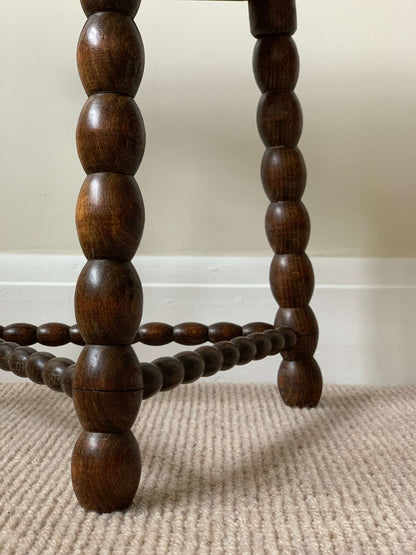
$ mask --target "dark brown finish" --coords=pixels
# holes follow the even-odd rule
[[[285,253],[292,254],[304,252],[308,243],[310,234],[310,220],[306,208],[302,202],[286,201],[279,202],[270,204],[266,214],[266,233],[271,247],[275,253]]]
[[[307,173],[305,163],[302,154],[298,148],[278,147],[271,147],[266,149],[262,159],[261,168],[261,176],[264,190],[271,202],[287,201],[299,201],[303,194],[306,184]]]
[[[76,364],[75,365],[74,363],[69,366],[66,367],[62,375],[61,380],[61,387],[63,392],[67,395],[72,398],[72,386],[75,372]]]
[[[205,369],[203,375],[204,377],[208,377],[213,375],[217,373],[222,367],[224,363],[224,357],[222,351],[212,346],[203,346],[196,349],[195,353],[199,354],[204,360]]]
[[[274,255],[270,269],[270,283],[272,292],[276,300],[282,308],[294,308],[306,306],[309,302],[312,296],[314,287],[314,276],[312,266],[307,255],[303,254],[290,254]]]
[[[240,352],[237,346],[230,342],[226,341],[222,341],[215,344],[214,343],[214,347],[222,353],[223,357],[223,363],[220,369],[224,371],[230,369],[239,363],[240,356]]]
[[[257,353],[257,349],[254,342],[245,337],[239,337],[231,339],[231,343],[237,348],[239,352],[239,356],[236,365],[244,365],[254,360]],[[229,368],[221,368],[225,370]]]
[[[87,259],[110,259],[122,261],[127,261],[131,260],[139,245],[142,236],[145,218],[143,201],[139,188],[133,176],[111,173],[98,173],[87,176],[79,194],[76,212],[76,223],[79,240],[84,253]]]
[[[73,365],[73,360],[63,357],[54,357],[47,362],[42,371],[42,379],[44,384],[51,389],[59,392],[63,390],[62,385],[62,381],[63,375],[67,367]]]
[[[284,91],[278,90],[264,93],[261,97],[258,107],[257,114],[257,119],[260,136],[266,147],[278,145],[284,145],[288,147],[296,147],[302,132],[303,119],[300,104],[295,93],[291,91]]]
[[[46,323],[38,327],[36,331],[36,341],[41,344],[48,346],[58,346],[66,344],[70,342],[70,331],[69,326],[61,323]]]
[[[296,44],[290,36],[286,35],[270,35],[258,40],[255,46],[253,54],[253,66],[255,78],[258,86],[262,92],[277,90],[294,90],[298,79],[299,69],[299,59]]]
[[[249,0],[249,9],[250,27],[252,35],[259,38],[265,35],[272,35],[276,34],[291,35],[296,31],[297,25],[295,0]]]
[[[31,324],[23,323],[15,323],[4,327],[3,332],[3,339],[8,342],[14,342],[20,345],[25,346],[30,345],[36,343],[36,326]]]
[[[320,399],[322,391],[322,375],[318,365],[314,358],[295,360],[296,361],[283,360],[279,370],[278,379],[278,384],[281,395],[286,404],[292,406],[313,407],[317,405]]]
[[[81,4],[86,15],[89,16],[94,13],[98,12],[109,11],[117,12],[132,16],[133,17],[135,16],[140,6],[141,0],[81,0]]]
[[[77,129],[77,144],[79,157],[86,173],[108,172],[135,175],[143,156],[145,145],[145,134],[142,116],[134,100],[130,96],[112,93],[100,93],[89,97],[81,112]],[[122,150],[123,155],[119,156]]]
[[[78,325],[77,324],[70,327],[70,342],[81,346],[85,345],[85,341],[81,335]]]
[[[173,341],[173,326],[163,323],[156,322],[154,323],[148,323],[140,326],[138,333],[138,336],[136,335],[135,339],[145,344],[154,346],[158,346],[167,344]]]
[[[208,329],[205,325],[193,322],[187,322],[176,325],[173,329],[173,338],[175,342],[184,345],[197,345],[208,341]]]
[[[80,436],[73,450],[71,467],[74,490],[79,502],[85,509],[105,513],[126,508],[131,502],[137,490],[140,479],[141,469],[141,460],[140,451],[136,439],[130,430],[120,434],[108,433],[98,433],[83,431]]]
[[[103,92],[114,92],[135,97],[143,74],[144,64],[144,50],[140,34],[131,17],[112,11],[92,14],[88,19],[80,36],[77,52],[77,60],[80,77],[87,95]]]
[[[35,352],[31,355],[30,355],[25,364],[25,368],[26,376],[32,381],[40,385],[44,384],[43,375],[43,371],[47,363],[51,360],[55,358],[52,354],[45,352]]]
[[[161,372],[159,368],[153,364],[149,363],[141,363],[141,367],[143,378],[143,383],[144,387],[143,392],[143,400],[151,397],[158,393],[161,389],[163,385],[163,377]]]
[[[75,297],[75,311],[77,322],[83,337],[88,344],[124,345],[131,344],[139,325],[142,313],[142,290],[140,280],[134,267],[130,262],[122,262],[110,260],[90,260],[84,267],[78,280]]]
[[[221,341],[228,341],[236,337],[243,335],[242,327],[236,324],[231,323],[227,322],[219,322],[213,324],[209,326],[208,331],[208,339],[211,343],[215,343]]]
[[[263,332],[266,330],[273,330],[274,326],[270,324],[263,322],[252,322],[245,324],[242,328],[242,335],[245,336],[255,332]]]
[[[77,362],[72,387],[72,394],[78,417],[85,430],[75,446],[72,462],[72,478],[77,497],[84,508],[104,512],[124,508],[131,502],[139,483],[141,463],[137,442],[129,430],[137,416],[143,395],[143,380],[140,365],[130,345],[138,332],[143,308],[142,288],[139,277],[131,262],[141,238],[144,222],[144,211],[141,195],[133,176],[139,167],[145,147],[145,130],[140,112],[133,98],[142,77],[144,54],[140,35],[131,19],[138,7],[138,2],[83,1],[84,11],[90,16],[83,30],[78,44],[77,57],[80,76],[89,97],[80,114],[77,130],[77,146],[80,159],[87,176],[78,199],[76,219],[80,242],[88,261],[78,279],[75,297],[75,311],[80,334],[86,344]]]
[[[271,202],[266,215],[266,235],[275,254],[270,269],[270,281],[272,293],[281,307],[275,322],[275,327],[286,326],[293,327],[295,333],[280,330],[286,341],[282,354],[284,361],[279,372],[278,386],[284,402],[292,406],[313,406],[318,402],[322,385],[319,367],[313,357],[318,337],[316,321],[308,305],[314,289],[314,278],[312,266],[305,252],[310,232],[309,217],[301,199],[306,184],[306,168],[301,154],[297,147],[302,129],[302,114],[300,104],[293,90],[298,77],[299,61],[295,45],[290,36],[296,30],[296,13],[294,0],[249,0],[250,21],[252,34],[259,39],[254,49],[253,62],[254,75],[262,92],[257,111],[257,122],[260,136],[267,148],[262,160],[261,175],[265,191]]]
[[[285,337],[278,331],[274,329],[265,330],[264,335],[271,340],[271,349],[269,355],[275,355],[282,351],[286,344]]]
[[[180,360],[176,359],[172,357],[160,357],[152,362],[160,371],[162,375],[163,381],[161,391],[167,391],[172,389],[183,383],[185,375],[184,367]]]
[[[205,370],[205,365],[203,357],[197,353],[189,351],[185,351],[177,354],[174,356],[182,365],[184,369],[184,378],[182,383],[186,384],[194,382],[200,378],[203,374]]]
[[[8,369],[16,375],[20,377],[26,377],[26,364],[29,358],[32,354],[36,352],[34,348],[28,347],[18,347],[11,350],[8,356]]]
[[[5,371],[11,371],[9,364],[9,356],[15,349],[19,347],[19,345],[15,343],[11,342],[5,342],[2,338],[0,341],[0,368]]]
[[[264,358],[269,355],[272,350],[272,341],[263,333],[256,332],[247,336],[247,340],[248,339],[255,345],[256,349],[256,353],[253,360],[260,360]]]

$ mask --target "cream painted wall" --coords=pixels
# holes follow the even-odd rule
[[[144,80],[137,99],[145,120],[148,134],[147,152],[137,176],[147,207],[147,222],[141,254],[266,255],[270,252],[263,233],[263,215],[268,203],[259,182],[258,167],[263,149],[255,129],[255,110],[259,94],[251,72],[251,54],[254,42],[248,31],[247,7],[244,2],[192,2],[169,0],[143,0],[137,20],[148,54]],[[302,68],[297,91],[304,110],[304,131],[300,145],[309,167],[309,184],[304,198],[312,217],[313,230],[309,251],[313,255],[339,256],[416,257],[416,170],[415,166],[416,128],[416,3],[412,0],[352,0],[346,2],[298,0],[298,31],[295,37],[300,52]],[[83,175],[76,153],[74,135],[77,118],[85,97],[76,73],[75,52],[77,38],[85,18],[77,0],[21,0],[17,3],[1,0],[0,40],[2,85],[0,89],[0,252],[44,252],[79,253],[72,214]]]

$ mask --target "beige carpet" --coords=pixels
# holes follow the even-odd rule
[[[0,385],[0,554],[181,554],[313,554],[317,553],[356,554],[416,554],[416,386],[389,388],[337,386],[326,386],[320,408],[311,410],[290,409],[282,405],[274,386],[199,383],[159,395],[143,404],[135,430],[140,442],[144,466],[138,494],[132,507],[123,513],[100,515],[84,512],[77,504],[71,489],[69,472],[71,448],[78,434],[78,424],[69,399],[45,388],[30,384]]]

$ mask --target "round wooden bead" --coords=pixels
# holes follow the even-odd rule
[[[322,390],[322,375],[318,364],[314,358],[304,360],[290,361],[283,360],[280,366],[278,376],[278,385],[281,396],[284,402],[291,407],[313,407],[317,405],[321,396]]]
[[[31,354],[27,360],[25,366],[26,376],[32,381],[38,384],[42,384],[44,383],[42,374],[43,370],[46,365],[51,359],[56,358],[52,354],[45,352],[36,352]]]
[[[204,360],[205,369],[203,373],[203,377],[208,377],[213,375],[217,373],[222,367],[224,363],[224,358],[222,352],[214,347],[210,346],[203,346],[196,349],[195,353],[199,354]]]
[[[261,170],[261,176],[264,189],[268,197],[271,202],[288,201],[299,201],[303,194],[306,184],[307,175],[305,163],[302,154],[298,148],[276,147],[272,148],[267,148],[262,159]]]
[[[230,369],[238,364],[240,356],[240,352],[238,348],[230,342],[226,341],[222,341],[215,344],[214,347],[222,353],[223,357],[223,363],[221,369],[224,371]]]
[[[61,384],[62,389],[66,394],[67,395],[72,398],[72,387],[75,371],[76,366],[77,365],[73,364],[71,365],[66,367],[62,375]]]
[[[273,329],[273,325],[267,323],[261,322],[252,322],[245,324],[242,328],[242,336],[246,336],[252,333],[259,332],[263,332],[267,330]]]
[[[95,433],[83,431],[80,436],[73,450],[71,467],[73,486],[79,503],[87,510],[93,510],[101,513],[124,509],[130,504],[136,493],[140,479],[141,469],[141,460],[140,451],[136,439],[130,430],[120,434],[100,433]]]
[[[75,314],[83,339],[90,344],[117,345],[130,345],[138,329],[142,313],[143,299],[141,284],[136,271],[131,263],[105,260],[91,260],[85,265],[79,277],[75,294]]]
[[[279,328],[283,326],[286,326],[296,331],[297,337],[297,342],[295,347],[288,350],[283,350],[281,353],[285,360],[307,359],[312,357],[315,352],[317,346],[319,335],[319,330],[317,321],[312,309],[308,306],[301,308],[279,308],[275,320],[275,326]]]
[[[259,332],[255,332],[247,336],[247,339],[251,341],[255,345],[256,349],[256,353],[254,357],[253,356],[254,360],[260,360],[264,358],[270,354],[272,349],[272,341],[264,334]]]
[[[160,357],[152,362],[152,364],[158,367],[162,375],[163,379],[163,384],[160,391],[167,391],[172,389],[180,385],[183,381],[185,376],[185,372],[183,364],[178,360],[172,357]]]
[[[221,341],[228,341],[243,334],[241,326],[232,323],[224,322],[219,322],[210,325],[208,329],[208,340],[213,343]]]
[[[55,357],[47,362],[42,371],[42,375],[43,383],[47,386],[53,390],[58,391],[63,391],[62,384],[62,379],[65,369],[69,366],[74,365],[74,361],[67,358],[61,357]]]
[[[27,346],[36,343],[36,332],[37,328],[34,325],[26,323],[16,323],[5,326],[3,330],[3,339],[7,342],[14,342],[22,346]]]
[[[141,0],[81,0],[81,4],[84,11],[87,16],[89,16],[93,13],[99,12],[110,11],[122,13],[134,17],[136,14],[139,8]]]
[[[302,202],[284,201],[275,203],[271,203],[267,211],[265,224],[267,237],[271,247],[276,254],[290,254],[303,253],[308,243],[310,234],[310,222],[307,210]]]
[[[290,36],[286,35],[272,35],[260,38],[255,45],[253,56],[253,66],[254,74],[257,84],[262,92],[277,90],[293,90],[296,85],[299,73],[299,59],[296,44]]]
[[[138,331],[140,343],[141,342],[147,345],[158,346],[167,344],[173,341],[173,326],[163,323],[155,322],[141,325]]]
[[[141,363],[141,367],[142,371],[144,388],[143,391],[143,399],[149,398],[158,393],[161,389],[163,385],[163,377],[161,372],[159,368],[153,364],[149,363]]]
[[[124,261],[128,261],[132,259],[139,245],[143,232],[145,215],[143,201],[141,194],[134,177],[126,175],[110,173],[100,173],[87,176],[80,191],[76,209],[76,223],[79,240],[83,251],[87,259],[108,259]]]
[[[28,347],[19,347],[11,350],[8,358],[8,369],[16,375],[20,377],[26,377],[26,363],[28,359],[32,354],[36,352],[34,348]]]
[[[143,395],[143,390],[121,391],[106,391],[80,390],[73,387],[72,394],[75,409],[80,422],[84,429],[93,432],[111,432],[118,433],[130,429],[133,425],[136,419],[141,403]]]
[[[134,423],[140,408],[142,398],[143,382],[140,364],[134,351],[131,346],[86,345],[81,352],[77,362],[73,383],[72,392],[75,409],[83,428],[89,431],[102,432],[106,431],[117,432],[130,429]]]
[[[295,0],[275,1],[277,0],[249,0],[249,7],[250,27],[252,35],[256,37],[261,37],[265,35],[282,34],[293,34],[296,30],[297,22]]]
[[[73,384],[73,389],[80,390],[105,391],[124,391],[139,390],[143,389],[143,380],[139,361],[131,345],[86,345],[82,350],[78,358]]]
[[[275,299],[281,307],[293,308],[306,306],[309,302],[312,296],[314,287],[314,278],[313,269],[307,254],[286,254],[284,255],[274,255],[270,269],[270,281],[271,289]]]
[[[276,330],[274,329],[269,329],[264,332],[264,335],[269,338],[271,342],[271,346],[270,355],[275,355],[280,352],[284,348],[285,344],[285,339],[283,335]]]
[[[77,145],[79,157],[84,169],[87,174],[99,172],[110,172],[134,175],[139,167],[145,149],[145,134],[144,125],[141,114],[134,100],[129,96],[112,93],[101,93],[90,96],[82,109],[79,119],[77,129]]]
[[[272,92],[263,93],[260,99],[257,112],[257,123],[260,136],[266,147],[279,146],[296,147],[301,135],[303,122],[301,107],[296,95],[294,92],[278,91],[270,91]]]
[[[284,344],[286,350],[290,350],[294,348],[296,346],[297,342],[297,334],[292,328],[282,327],[278,329],[279,333],[283,336],[285,344],[285,346]]]
[[[183,365],[184,369],[184,376],[183,383],[186,384],[194,382],[200,378],[203,374],[205,370],[205,366],[203,357],[197,353],[189,351],[185,351],[177,354],[174,357]]]
[[[37,342],[47,346],[59,346],[67,344],[70,340],[70,333],[69,326],[61,323],[46,323],[39,326],[36,333],[37,337]]]
[[[5,342],[3,339],[0,343],[0,368],[5,371],[10,371],[9,364],[9,357],[14,350],[20,347],[17,343],[11,342]]]
[[[232,338],[231,343],[236,346],[239,352],[239,356],[237,364],[242,365],[246,364],[252,361],[256,357],[257,349],[255,343],[247,338],[241,337],[237,337],[233,339]]]
[[[70,342],[81,346],[85,345],[85,342],[81,335],[80,331],[79,330],[78,325],[74,325],[70,327]]]
[[[184,345],[198,345],[207,341],[208,341],[208,330],[207,326],[199,323],[191,322],[186,322],[174,326],[173,331],[173,340],[177,343]]]
[[[89,17],[80,35],[77,51],[77,59],[79,74],[85,90],[88,95],[100,92],[111,92],[125,94],[134,97],[139,87],[143,73],[144,65],[144,50],[140,34],[131,17],[115,12],[101,12],[93,14]]]

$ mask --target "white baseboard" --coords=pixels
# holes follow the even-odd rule
[[[316,289],[311,305],[317,315],[320,326],[320,341],[316,356],[327,382],[359,384],[403,384],[416,383],[416,342],[414,338],[416,327],[416,259],[317,258],[312,259],[316,276]],[[254,320],[273,321],[276,305],[268,286],[268,271],[271,258],[217,257],[137,257],[134,262],[142,279],[145,297],[143,321],[163,321],[173,324],[188,320],[209,323],[226,320],[242,324]],[[0,255],[0,287],[1,325],[22,321],[39,324],[49,321],[74,323],[73,296],[76,279],[85,261],[82,256],[16,255]],[[210,380],[242,382],[275,382],[279,357],[256,362],[215,376]],[[181,346],[171,344],[163,348],[137,347],[141,360],[150,360],[166,353],[171,354],[183,350]],[[76,358],[79,348],[75,346],[65,346],[55,349],[59,354]],[[0,381],[19,381],[14,375],[0,371]],[[49,348],[36,346],[44,351]]]

